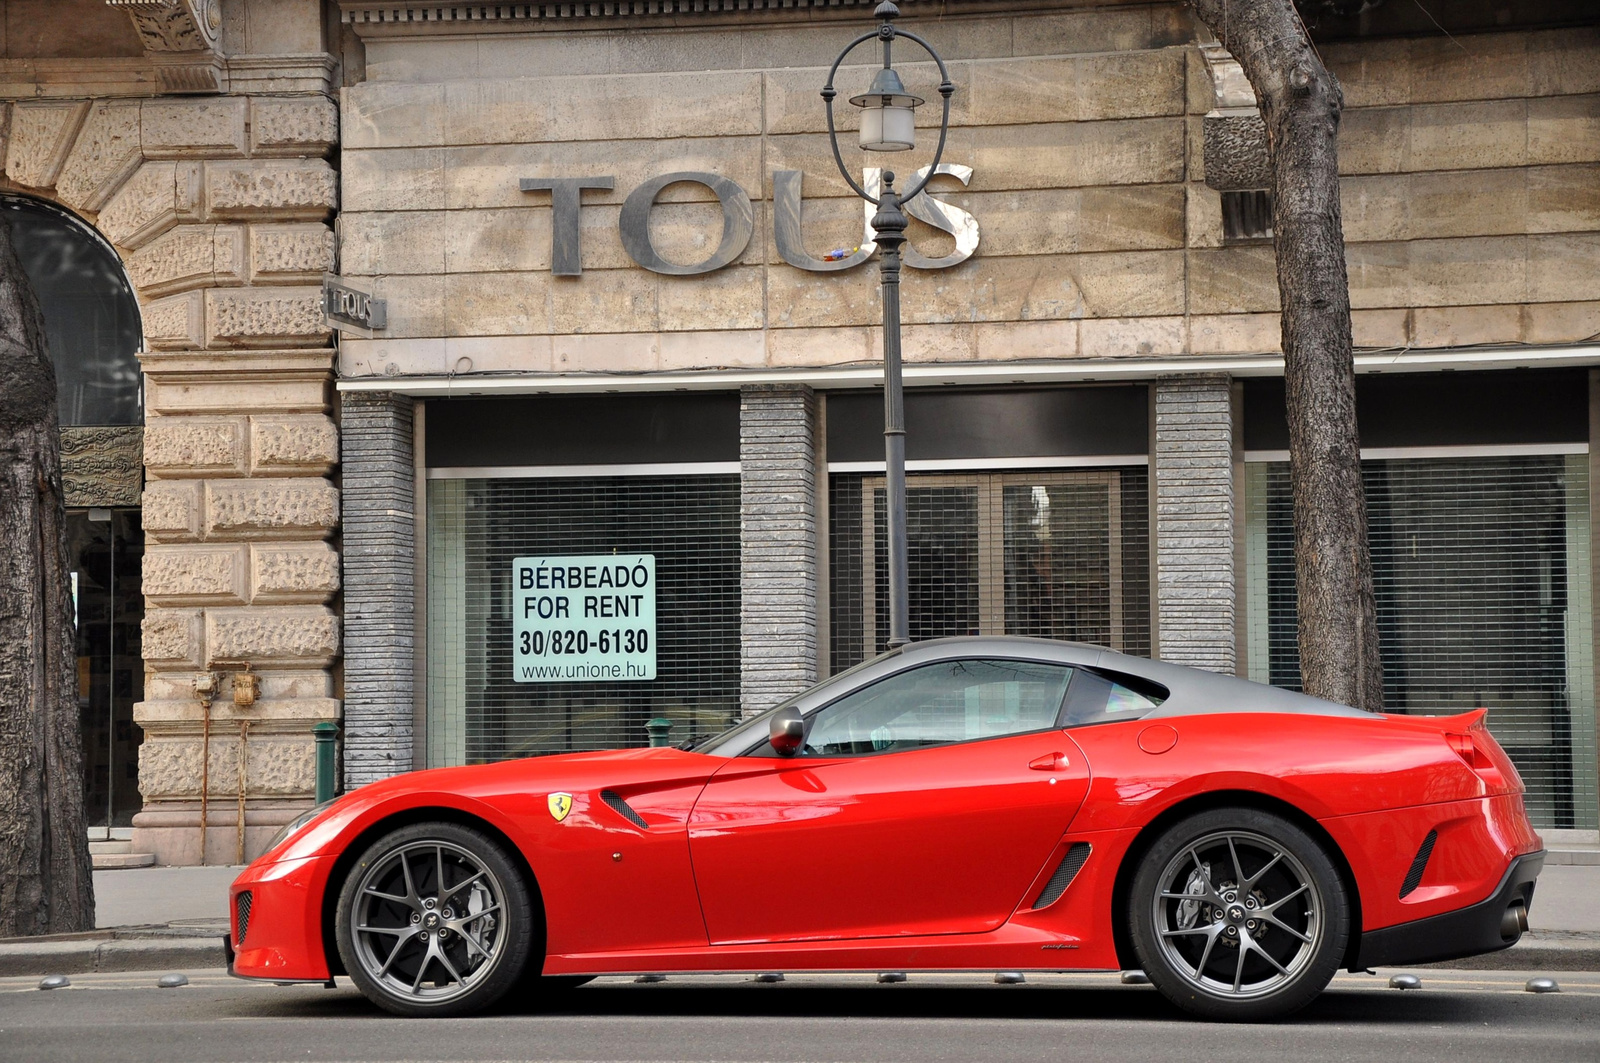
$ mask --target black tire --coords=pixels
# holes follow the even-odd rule
[[[1131,886],[1128,909],[1132,942],[1150,982],[1177,1007],[1211,1020],[1266,1022],[1301,1010],[1325,988],[1340,966],[1349,932],[1350,902],[1330,855],[1306,831],[1281,816],[1250,808],[1221,808],[1192,815],[1163,831],[1144,855]]]
[[[536,920],[523,874],[497,842],[478,830],[450,822],[420,823],[398,829],[373,842],[352,868],[337,899],[335,933],[340,956],[350,978],[368,999],[388,1011],[402,1016],[448,1016],[472,1013],[490,1007],[516,985],[529,961]]]

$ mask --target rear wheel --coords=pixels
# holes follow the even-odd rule
[[[521,975],[530,951],[533,917],[527,886],[502,847],[482,832],[453,823],[426,823],[401,828],[379,839],[362,855],[346,880],[337,906],[336,937],[345,968],[362,993],[384,1009],[403,1015],[458,1015],[483,1009],[502,997]]]
[[[1283,817],[1258,810],[1237,808],[1203,812],[1173,825],[1153,844],[1133,882],[1129,906],[1132,940],[1151,982],[1175,1005],[1212,1020],[1257,1021],[1285,1016],[1307,1005],[1328,983],[1339,966],[1348,934],[1349,906],[1341,880],[1327,852],[1303,830]]]

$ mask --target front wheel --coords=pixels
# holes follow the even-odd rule
[[[1208,1019],[1259,1021],[1285,1016],[1305,1006],[1330,982],[1342,958],[1349,931],[1349,906],[1340,877],[1326,851],[1302,829],[1282,817],[1259,810],[1236,808],[1205,811],[1173,825],[1154,842],[1133,882],[1129,906],[1131,938],[1150,981],[1177,1006]]]
[[[344,883],[336,911],[336,941],[347,972],[363,994],[381,1007],[400,1015],[459,1015],[487,1008],[516,984],[527,962],[532,938],[533,914],[528,890],[517,868],[498,844],[482,832],[461,825],[443,822],[418,824],[393,831],[367,848]]]

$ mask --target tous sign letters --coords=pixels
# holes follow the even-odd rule
[[[709,273],[733,263],[745,250],[754,232],[753,209],[749,195],[734,181],[710,172],[682,171],[656,177],[635,188],[624,201],[618,225],[624,249],[637,264],[656,273],[681,276]],[[651,242],[648,217],[658,195],[669,185],[681,182],[702,184],[717,197],[723,220],[723,233],[715,252],[697,264],[681,265],[662,258]],[[837,258],[819,259],[805,251],[801,223],[803,174],[798,170],[774,171],[773,227],[776,247],[784,262],[810,272],[832,272],[850,269],[867,261],[876,251],[872,204],[864,202],[864,234],[860,246]],[[580,220],[583,190],[613,190],[612,175],[568,178],[521,178],[520,187],[524,192],[547,191],[552,195],[551,272],[557,275],[581,275]],[[953,267],[973,256],[979,242],[979,227],[971,213],[923,194],[903,204],[908,215],[955,237],[955,249],[939,259],[926,256],[907,244],[903,261],[911,268],[933,270]],[[937,174],[953,177],[964,186],[971,182],[972,167],[941,163]],[[869,167],[863,171],[863,188],[875,196],[882,187],[882,169]],[[912,182],[920,181],[927,167],[912,176]]]

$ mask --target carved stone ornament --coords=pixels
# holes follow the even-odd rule
[[[107,5],[125,10],[139,33],[147,53],[208,51],[216,47],[221,24],[220,0],[106,0]]]
[[[1200,50],[1212,82],[1213,106],[1203,120],[1203,145],[1206,185],[1220,191],[1263,189],[1271,186],[1270,162],[1265,130],[1253,89],[1236,59],[1213,39],[1200,42]]]
[[[215,93],[227,90],[225,66],[218,48],[221,23],[220,0],[105,0],[108,6],[125,10],[139,34],[147,57],[155,60],[162,91],[178,93]]]
[[[143,475],[143,429],[138,426],[97,427],[63,426],[61,430],[61,451],[63,486],[66,506],[103,508],[139,506]]]

